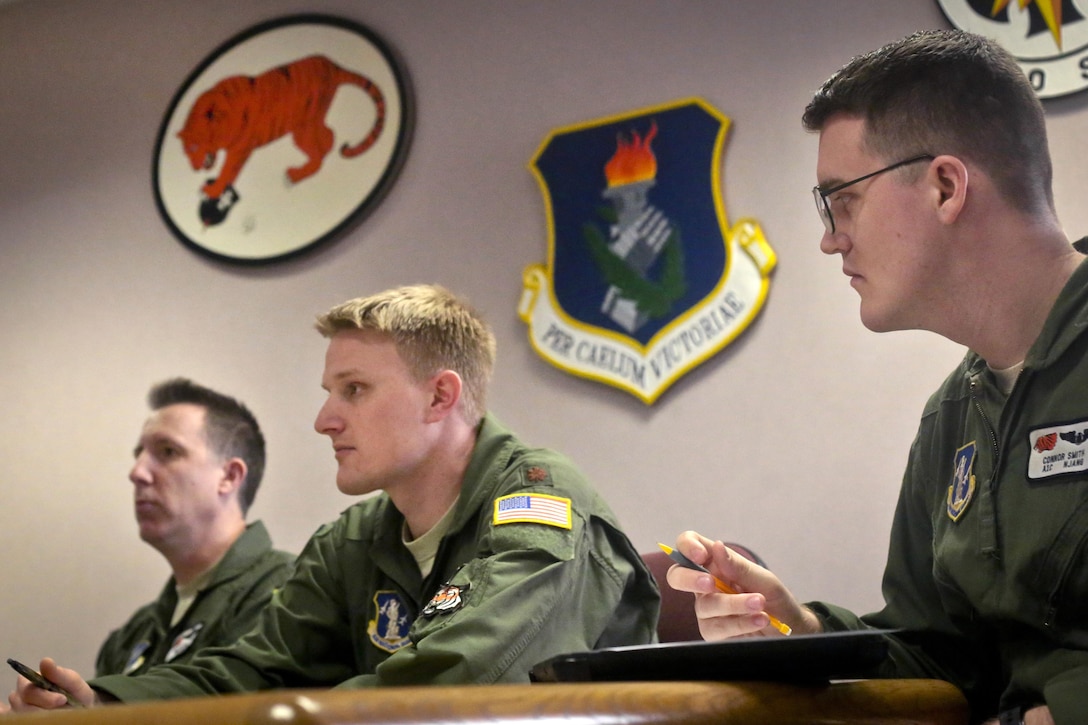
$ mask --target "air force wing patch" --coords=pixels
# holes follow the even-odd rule
[[[412,623],[408,608],[398,593],[390,590],[380,590],[373,597],[374,617],[368,622],[367,633],[372,645],[391,654],[411,643],[408,633]]]
[[[720,186],[721,156],[729,120],[700,99],[690,99],[556,130],[543,143],[530,165],[543,191],[548,228],[548,263],[530,265],[524,270],[519,315],[528,325],[531,344],[546,361],[568,372],[623,389],[650,405],[683,375],[728,345],[751,323],[764,304],[776,258],[757,223],[747,218],[728,228]]]
[[[954,460],[952,481],[948,489],[947,498],[947,514],[954,521],[958,521],[970,502],[976,489],[976,481],[973,471],[973,465],[977,448],[976,442],[972,441],[957,450]]]
[[[136,671],[146,662],[146,658],[145,654],[150,647],[150,641],[144,640],[136,645],[132,650],[124,668],[121,674],[128,675]]]

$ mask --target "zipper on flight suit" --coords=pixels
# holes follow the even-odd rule
[[[973,406],[980,416],[989,435],[993,454],[993,461],[989,479],[986,484],[986,490],[978,493],[980,499],[978,503],[983,509],[980,520],[980,547],[982,552],[996,558],[999,557],[996,528],[996,490],[1001,459],[999,442],[993,425],[976,395],[977,379],[973,376],[970,381],[969,392]]]
[[[996,482],[996,474],[1000,457],[999,443],[993,426],[976,396],[977,381],[973,377],[970,382],[970,395],[973,404],[985,424],[989,434],[994,455],[994,463],[991,478],[991,483]]]

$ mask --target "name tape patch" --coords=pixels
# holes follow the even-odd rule
[[[1034,429],[1029,434],[1030,450],[1027,475],[1029,480],[1036,481],[1064,474],[1081,473],[1088,471],[1088,420]]]
[[[535,523],[570,529],[572,528],[571,500],[567,498],[535,493],[513,494],[495,499],[493,522],[496,525],[514,523]]]

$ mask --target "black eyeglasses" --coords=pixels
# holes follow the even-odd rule
[[[827,189],[823,189],[818,185],[813,188],[813,194],[819,215],[828,233],[833,234],[835,230],[835,223],[827,197],[843,189],[880,174],[923,160],[933,160],[935,156],[928,154],[923,154],[893,164],[865,175]]]

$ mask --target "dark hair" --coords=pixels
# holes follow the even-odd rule
[[[247,474],[238,500],[244,515],[254,500],[263,475],[265,464],[265,442],[256,419],[246,406],[237,400],[183,378],[175,378],[154,385],[148,393],[148,403],[153,411],[175,404],[193,404],[205,408],[205,434],[210,447],[219,455],[225,458],[237,457],[244,461],[247,467]]]
[[[806,108],[801,122],[808,131],[820,131],[832,116],[841,113],[865,120],[865,147],[888,162],[920,154],[949,154],[968,160],[987,172],[1007,202],[1026,213],[1041,211],[1044,205],[1053,212],[1052,171],[1042,105],[1014,57],[992,40],[960,30],[934,30],[917,32],[850,61],[826,81]]]

